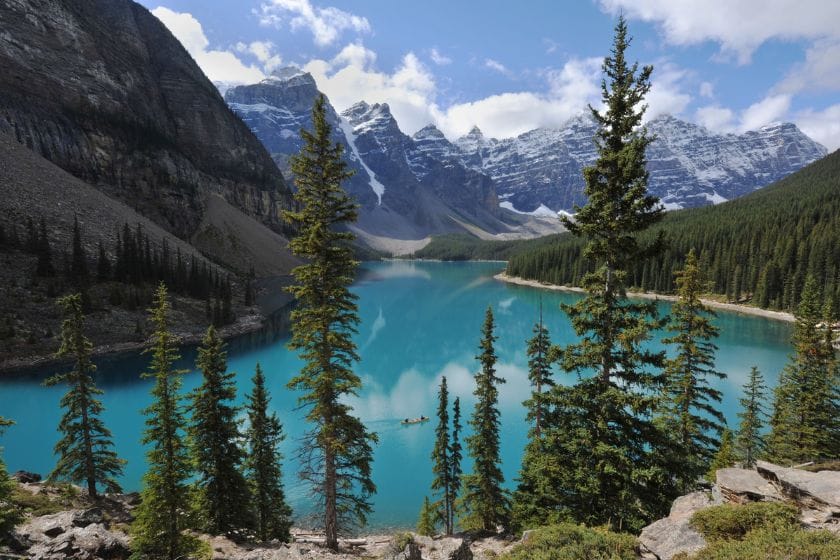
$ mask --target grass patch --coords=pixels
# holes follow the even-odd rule
[[[18,487],[14,489],[11,498],[12,503],[25,513],[29,513],[36,517],[46,515],[57,513],[66,509],[60,500],[56,499],[45,492],[34,494],[24,489]]]
[[[537,529],[528,534],[527,541],[514,547],[511,551],[499,557],[499,560],[636,560],[636,539],[631,535],[615,533],[599,528],[589,528],[569,523],[565,523]]]
[[[840,537],[828,531],[805,530],[800,527],[798,511],[792,506],[775,503],[753,503],[744,505],[724,505],[707,508],[694,514],[691,521],[692,526],[705,536],[710,544],[692,556],[685,553],[675,556],[672,560],[766,560],[770,559],[799,560],[817,560],[840,559]]]
[[[752,530],[741,540],[721,540],[712,542],[708,546],[692,556],[683,553],[674,557],[673,560],[766,560],[773,559],[796,560],[827,560],[840,559],[840,538],[825,530],[816,531],[806,530],[792,526],[775,526]]]
[[[706,508],[695,513],[691,520],[691,526],[703,535],[708,541],[727,540],[740,540],[753,530],[763,528],[798,527],[799,514],[797,509],[789,505],[776,503],[759,502],[742,505],[728,504]]]

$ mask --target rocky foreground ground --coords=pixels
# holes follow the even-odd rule
[[[755,469],[728,468],[717,471],[717,483],[708,491],[694,492],[675,500],[669,516],[654,523],[643,530],[638,540],[638,558],[645,560],[669,560],[681,553],[691,554],[705,547],[707,541],[689,523],[694,513],[708,507],[727,503],[774,502],[791,504],[799,510],[802,527],[809,529],[827,529],[840,535],[840,471],[811,472],[759,462]],[[137,494],[110,495],[94,503],[87,501],[72,489],[48,486],[22,478],[18,490],[18,499],[27,503],[31,511],[26,520],[14,530],[8,550],[0,552],[0,559],[26,558],[48,560],[115,560],[128,558],[130,551],[129,525],[132,519],[132,510],[140,500]],[[529,538],[528,531],[519,539],[497,537],[473,538],[464,535],[432,538],[408,533],[363,536],[341,540],[339,553],[327,552],[321,545],[322,537],[300,530],[293,530],[293,542],[262,545],[235,543],[227,538],[198,535],[208,544],[213,560],[493,560]]]
[[[803,527],[810,529],[826,529],[840,535],[840,471],[809,472],[801,469],[786,468],[766,462],[758,461],[755,469],[726,468],[717,471],[716,483],[709,492],[695,492],[678,498],[673,504],[669,516],[654,523],[644,529],[639,538],[640,556],[646,560],[669,560],[681,552],[693,553],[705,547],[707,543],[703,536],[690,526],[690,519],[694,513],[708,507],[727,503],[740,504],[751,502],[776,502],[793,504],[800,512],[800,520]]]

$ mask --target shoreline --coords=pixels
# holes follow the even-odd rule
[[[764,309],[738,304],[720,302],[701,298],[703,304],[712,309],[792,323],[796,320],[792,313]],[[510,284],[534,288],[575,293],[584,293],[584,289],[577,287],[549,284],[534,280],[530,280],[519,277],[512,277],[503,272],[494,276],[494,279]],[[667,301],[673,302],[678,300],[678,296],[657,294],[649,292],[627,292],[627,297]]]
[[[73,359],[57,358],[54,354],[8,357],[0,362],[0,376],[15,376],[32,374],[48,368],[59,368],[70,364]],[[229,344],[240,338],[258,333],[270,326],[271,319],[260,314],[248,314],[238,318],[236,322],[218,329],[220,336],[225,343]],[[152,346],[153,340],[149,338],[143,341],[134,341],[118,342],[94,346],[91,351],[91,357],[100,360],[106,360],[115,359],[147,350]],[[173,335],[179,348],[191,347],[199,345],[205,336],[205,331],[187,332],[173,331]]]

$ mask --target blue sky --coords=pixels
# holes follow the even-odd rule
[[[558,126],[599,99],[600,62],[608,50],[617,13],[624,12],[634,39],[630,57],[654,66],[649,117],[670,113],[721,132],[743,132],[780,120],[792,121],[832,150],[840,145],[840,0],[565,0],[513,1],[260,0],[140,0],[172,30],[212,80],[231,83],[255,83],[276,68],[293,64],[310,72],[339,111],[360,100],[389,103],[404,132],[411,133],[432,122],[453,139],[477,124],[488,136],[509,137],[539,126]]]

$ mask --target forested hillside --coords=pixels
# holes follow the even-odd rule
[[[728,300],[748,303],[765,308],[792,310],[798,302],[807,274],[813,274],[819,283],[822,302],[830,300],[836,309],[840,296],[840,168],[840,152],[835,152],[771,186],[739,199],[716,206],[669,213],[656,230],[663,229],[669,245],[661,255],[637,263],[631,272],[630,285],[640,290],[670,293],[675,289],[674,272],[682,268],[686,254],[693,248],[697,251],[709,291],[726,296]],[[524,244],[509,259],[507,270],[509,275],[557,284],[578,285],[585,271],[585,261],[579,257],[584,243],[568,234],[556,237],[555,243],[534,245]],[[656,233],[650,230],[646,235],[650,238]]]

